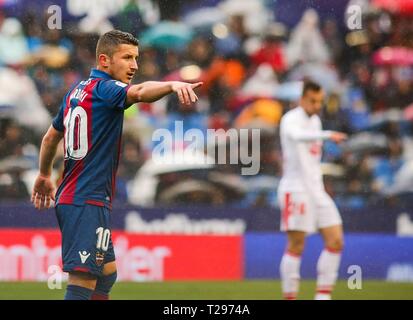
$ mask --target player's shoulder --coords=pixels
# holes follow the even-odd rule
[[[125,83],[118,80],[113,79],[109,79],[99,78],[101,79],[97,79],[99,85],[101,85],[107,88],[112,88],[110,87],[117,88],[124,88],[128,86],[129,85]]]
[[[299,107],[294,108],[286,112],[283,116],[281,120],[283,122],[289,122],[300,121],[298,120],[302,119],[302,113]]]
[[[312,121],[318,125],[321,125],[321,119],[319,115],[318,114],[314,114],[311,118]]]
[[[114,79],[97,79],[96,88],[95,92],[98,96],[105,97],[109,96],[116,95],[120,92],[123,92],[128,85],[128,84],[122,82]]]

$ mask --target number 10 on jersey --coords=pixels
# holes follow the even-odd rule
[[[81,160],[85,157],[88,151],[88,120],[86,111],[80,106],[73,108],[69,108],[68,112],[64,119],[65,132],[64,136],[65,146],[65,159]]]

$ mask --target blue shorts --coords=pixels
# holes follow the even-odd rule
[[[115,260],[115,255],[112,240],[110,226],[110,212],[109,208],[86,204],[81,206],[61,204],[55,208],[58,222],[62,235],[62,250],[63,272],[72,272],[76,271],[89,273],[98,277],[102,275],[103,268],[104,264]]]

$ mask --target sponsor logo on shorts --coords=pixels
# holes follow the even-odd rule
[[[79,254],[82,264],[84,264],[90,255],[90,253],[88,253],[85,251],[79,251]]]

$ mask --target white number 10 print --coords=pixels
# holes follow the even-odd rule
[[[107,251],[109,246],[110,236],[110,231],[109,229],[105,229],[102,227],[100,227],[96,229],[96,234],[98,235],[96,248],[98,249],[102,249],[103,251]]]
[[[64,119],[65,133],[65,137],[64,135],[66,149],[65,152],[65,159],[71,158],[69,159],[79,160],[83,159],[86,155],[88,150],[88,125],[87,112],[80,106],[78,106],[73,109],[69,109],[68,113]]]

